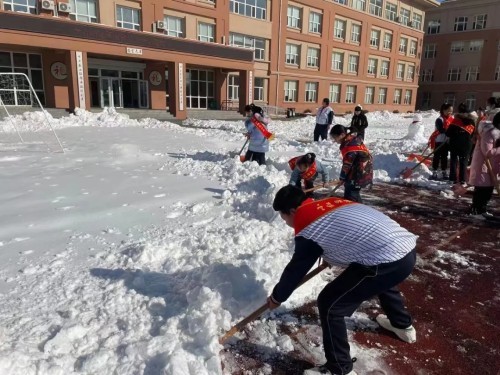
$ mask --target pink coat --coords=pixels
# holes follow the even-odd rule
[[[469,181],[470,185],[483,187],[494,186],[487,168],[484,155],[488,154],[494,173],[498,176],[500,172],[500,147],[495,147],[495,145],[500,138],[500,130],[495,128],[490,121],[483,121],[478,126],[478,141],[475,146],[471,165]]]

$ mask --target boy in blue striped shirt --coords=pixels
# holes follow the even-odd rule
[[[287,225],[295,229],[295,251],[268,300],[268,306],[271,310],[286,301],[320,256],[328,263],[347,267],[338,277],[325,286],[319,295],[317,300],[323,333],[323,343],[327,361],[324,365],[305,371],[304,374],[342,374],[355,375],[350,354],[344,317],[352,315],[362,302],[377,296],[386,315],[380,315],[375,319],[384,328],[394,332],[401,340],[411,343],[416,341],[416,332],[412,325],[412,318],[405,308],[403,301],[397,286],[411,274],[416,260],[416,236],[382,213],[365,205],[339,198],[330,198],[317,201],[307,199],[302,190],[290,185],[279,190],[272,206],[280,215]]]

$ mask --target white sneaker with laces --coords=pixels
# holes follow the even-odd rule
[[[397,335],[401,340],[408,343],[412,343],[416,342],[416,331],[413,326],[411,326],[405,329],[401,329],[393,327],[386,315],[381,314],[376,317],[377,323],[382,327],[387,330],[391,331]]]
[[[309,369],[305,370],[303,373],[303,375],[332,375],[332,373],[325,367],[327,366],[321,365],[323,366],[319,366]],[[353,370],[347,374],[345,375],[357,375],[357,373]]]

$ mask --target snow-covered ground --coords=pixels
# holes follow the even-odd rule
[[[0,374],[16,375],[123,374],[222,374],[218,337],[233,324],[262,304],[279,277],[293,250],[292,233],[272,210],[274,193],[289,180],[288,158],[307,152],[315,152],[330,172],[331,180],[338,176],[341,164],[338,146],[329,141],[310,143],[315,119],[310,117],[289,121],[273,121],[269,129],[276,134],[266,166],[240,162],[234,155],[244,142],[242,122],[188,120],[181,126],[149,119],[131,120],[108,109],[99,114],[81,112],[52,122],[67,152],[59,152],[40,112],[15,117],[14,122],[27,142],[20,144],[10,121],[0,121],[0,199],[2,210],[0,224]],[[370,124],[366,133],[366,142],[375,157],[376,180],[398,182],[401,169],[408,165],[404,153],[422,151],[426,142],[404,139],[412,117],[385,112],[368,114]],[[273,314],[286,314],[286,310],[313,299],[325,283],[326,273],[297,290],[287,303]],[[271,319],[259,324],[265,343],[290,351],[290,340],[277,334]],[[423,165],[412,175],[412,182],[438,189],[450,188],[445,182],[428,182],[429,170]],[[354,346],[361,369],[381,368],[375,349],[364,353]],[[426,137],[433,131],[436,112],[422,113]],[[336,118],[337,123],[347,124],[348,118]]]

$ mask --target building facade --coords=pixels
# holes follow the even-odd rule
[[[417,109],[439,108],[442,103],[447,102],[455,106],[463,102],[471,109],[484,108],[487,98],[493,96],[500,97],[500,18],[496,18],[495,14],[500,13],[500,0],[449,0],[442,3],[440,7],[432,10],[427,13],[425,24],[426,35],[424,39],[417,104]]]
[[[329,97],[337,113],[351,110],[358,103],[368,110],[380,109],[410,111],[415,108],[423,35],[425,11],[439,5],[435,0],[279,0],[152,0],[144,1],[122,0],[0,0],[0,96],[6,105],[30,105],[30,95],[22,88],[12,87],[1,73],[26,73],[45,107],[70,108],[113,107],[167,109],[178,118],[185,118],[187,108],[225,109],[241,109],[248,102],[284,108],[293,107],[297,112],[317,109],[324,97]]]

